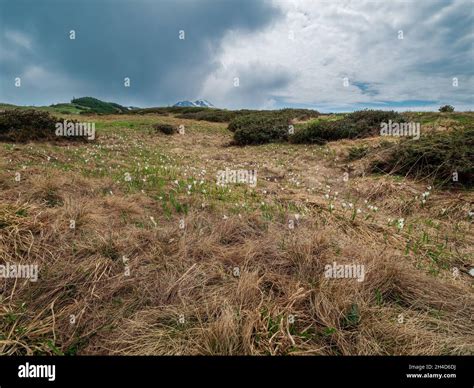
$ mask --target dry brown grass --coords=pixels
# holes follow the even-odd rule
[[[290,145],[281,150],[271,146],[256,149],[223,147],[229,135],[219,132],[204,132],[198,123],[184,137],[154,138],[149,147],[161,145],[173,156],[186,149],[182,163],[199,169],[208,167],[211,158],[217,166],[260,166],[258,191],[267,190],[265,200],[283,207],[286,213],[269,220],[258,210],[243,211],[240,215],[218,206],[201,207],[202,198],[187,198],[191,210],[185,215],[165,213],[154,196],[140,191],[129,193],[111,177],[93,178],[74,171],[63,171],[35,165],[23,171],[21,184],[12,179],[12,170],[0,173],[0,261],[40,265],[40,276],[36,283],[23,279],[0,279],[0,354],[119,354],[123,355],[204,354],[273,354],[365,355],[370,354],[473,354],[474,345],[472,284],[464,270],[472,264],[466,257],[472,253],[472,236],[466,210],[472,194],[435,193],[425,207],[406,201],[425,190],[415,182],[397,182],[390,178],[355,177],[346,183],[341,180],[343,169],[336,145],[331,154]],[[406,242],[416,239],[406,229],[398,232],[385,219],[405,216],[417,222],[431,217],[439,234],[453,242],[442,256],[447,262],[431,275],[429,253],[437,244],[429,241],[416,252],[405,253]],[[341,211],[340,200],[333,200],[338,208],[330,212],[324,196],[326,184],[360,208],[365,198],[381,207],[376,216],[350,218],[350,211]],[[339,264],[365,264],[366,278],[362,283],[351,279],[325,279],[324,266],[335,261]],[[26,158],[27,146],[17,151],[3,151],[2,164],[16,154],[20,165]],[[296,211],[288,206],[298,206],[302,215],[294,230],[288,228],[288,221]],[[456,279],[449,275],[454,265],[462,270]],[[126,277],[123,257],[127,257],[130,275]],[[111,154],[110,160],[121,161],[123,154]],[[105,145],[113,136],[105,133],[101,138]],[[70,219],[76,220],[75,230],[68,227]],[[179,219],[185,219],[185,230],[179,228]],[[138,137],[146,139],[149,135],[139,132]],[[167,122],[178,123],[175,118],[166,118]],[[451,227],[457,222],[458,233]]]

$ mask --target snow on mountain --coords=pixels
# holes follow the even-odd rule
[[[186,100],[184,101],[180,101],[173,105],[173,106],[178,107],[192,107],[196,106],[193,102]]]
[[[208,101],[206,100],[200,99],[202,100],[198,100],[194,101],[194,103],[196,106],[205,107],[214,107],[214,105]]]
[[[180,101],[173,105],[173,106],[180,107],[210,107],[208,108],[214,107],[214,105],[208,101],[203,99],[201,99],[193,102],[188,100]]]

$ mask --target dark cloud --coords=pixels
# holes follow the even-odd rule
[[[194,97],[201,89],[206,76],[220,65],[214,62],[224,34],[229,31],[250,31],[262,28],[281,15],[278,11],[266,2],[247,0],[112,1],[108,0],[85,1],[12,1],[0,0],[0,101],[24,104],[46,104],[85,95],[90,95],[127,104],[142,105],[152,105],[171,104],[180,99]],[[16,76],[22,76],[22,88],[15,88],[13,83]],[[131,87],[126,89],[123,85],[123,77],[131,77]],[[69,30],[75,30],[76,40],[69,40]],[[178,36],[180,29],[185,31],[185,40],[180,40]]]
[[[221,107],[236,108],[248,107],[255,108],[298,106],[356,107],[360,104],[385,104],[389,100],[403,108],[406,102],[422,106],[416,101],[440,103],[444,101],[462,109],[473,109],[472,91],[474,80],[474,42],[473,38],[474,10],[471,0],[434,0],[417,2],[360,0],[356,2],[317,0],[272,1],[267,0],[50,0],[0,0],[0,101],[22,104],[48,104],[88,95],[129,105],[150,106],[173,104],[178,100],[204,98]],[[16,76],[22,76],[22,88],[15,88],[13,82]],[[123,86],[123,77],[131,77],[131,89]],[[185,30],[185,40],[178,40],[178,30]],[[76,30],[76,40],[69,40],[70,29]],[[240,77],[239,88],[233,86],[233,77]],[[349,87],[343,87],[342,80],[349,77]],[[453,85],[453,78],[458,78],[458,86]],[[403,30],[403,39],[399,39],[399,30]],[[289,39],[289,28],[295,36]]]
[[[233,86],[225,90],[217,100],[217,103],[232,109],[246,108],[265,107],[269,108],[273,107],[271,102],[278,99],[279,93],[286,87],[296,78],[296,74],[283,66],[266,64],[259,62],[250,62],[243,65],[236,65],[225,74],[233,74],[238,78],[239,84],[238,88]]]

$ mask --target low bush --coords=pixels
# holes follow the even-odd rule
[[[14,109],[0,113],[0,141],[13,142],[41,141],[58,140],[83,141],[87,138],[78,136],[72,137],[60,137],[56,136],[56,123],[64,121],[53,116],[48,112],[31,109],[24,110],[18,109]]]
[[[319,116],[319,112],[307,109],[293,109],[287,108],[282,110],[253,111],[249,110],[233,111],[236,115],[234,119],[229,123],[228,128],[230,131],[234,132],[238,129],[257,122],[266,122],[274,120],[279,121],[286,121],[288,125],[294,120],[305,120]]]
[[[170,135],[176,132],[176,130],[172,125],[166,124],[155,124],[153,127],[155,130],[163,133],[167,135]]]
[[[141,109],[139,108],[129,111],[130,114],[156,114],[160,115],[181,114],[194,113],[210,109],[205,107],[179,107],[172,106],[168,107],[157,107],[145,108]]]
[[[375,172],[383,172],[409,176],[420,179],[430,179],[444,186],[459,185],[470,187],[474,187],[474,127],[470,127],[446,132],[433,132],[416,140],[405,139],[389,148],[372,163],[371,170]]]
[[[198,120],[213,122],[229,122],[238,115],[238,111],[232,111],[206,108],[205,110],[201,110],[196,112],[185,112],[180,114],[175,117],[179,118]]]
[[[309,124],[308,126],[297,132],[289,139],[291,143],[310,144],[324,144],[329,141],[334,141],[342,139],[350,139],[358,137],[360,131],[357,125],[346,120],[339,120],[337,121],[320,121]]]
[[[254,127],[259,124],[263,124],[267,121],[275,118],[280,119],[281,117],[271,113],[272,112],[265,112],[261,111],[263,112],[258,112],[242,115],[236,117],[229,123],[228,128],[232,133],[239,129]]]
[[[380,128],[380,124],[385,121],[387,124],[390,119],[393,122],[405,122],[404,117],[400,113],[393,111],[374,110],[370,109],[366,109],[364,110],[356,111],[349,114],[345,116],[345,119],[351,122],[356,123],[362,123],[369,128],[376,128],[378,131]]]
[[[455,108],[453,106],[449,105],[444,105],[439,108],[439,112],[454,112]]]
[[[362,110],[351,113],[347,115],[342,119],[334,121],[318,121],[311,123],[305,128],[290,137],[290,141],[294,143],[317,144],[323,144],[329,141],[333,141],[343,139],[347,139],[362,138],[379,135],[381,123],[390,121],[395,122],[406,122],[401,114],[393,111],[367,110]]]
[[[232,121],[229,126],[234,133],[234,143],[238,145],[261,144],[284,140],[288,139],[289,125],[289,121],[286,116],[271,114],[252,114],[239,117]]]
[[[279,114],[285,115],[291,119],[302,120],[300,121],[308,120],[312,118],[316,118],[320,116],[320,114],[318,111],[309,109],[302,109],[284,108],[286,109],[280,109]]]
[[[240,110],[231,110],[203,107],[176,107],[159,107],[129,110],[129,114],[147,114],[170,115],[174,115],[178,118],[212,122],[229,122],[231,123],[238,118],[249,115],[261,115],[266,117],[271,116],[284,116],[289,119],[306,120],[320,116],[318,111],[307,109],[295,109],[287,108],[275,111],[264,111],[244,109]],[[234,131],[233,125],[229,125],[229,129]]]
[[[349,148],[347,159],[349,161],[353,161],[358,160],[363,158],[367,155],[369,151],[369,147],[363,145],[361,146],[354,146]]]
[[[301,120],[319,116],[319,112],[313,110],[303,109],[284,109],[276,111],[249,111],[239,111],[239,114],[229,123],[228,128],[231,132],[234,132],[234,143],[239,145],[256,144],[261,144],[278,141],[287,140],[289,134],[290,124],[295,120]]]

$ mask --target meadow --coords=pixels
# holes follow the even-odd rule
[[[0,279],[0,354],[115,355],[445,355],[474,354],[474,299],[471,274],[474,240],[472,230],[474,194],[467,181],[473,161],[467,152],[467,174],[449,186],[431,176],[412,175],[409,168],[393,173],[378,158],[403,139],[368,135],[361,138],[343,138],[322,144],[282,141],[238,147],[226,121],[212,122],[180,112],[153,112],[95,115],[62,109],[61,118],[95,123],[95,140],[82,142],[0,142],[0,261],[39,265],[38,279]],[[474,113],[413,112],[404,114],[407,121],[421,122],[422,134],[461,131],[474,126]],[[225,169],[258,171],[256,187],[241,183],[216,185],[216,175]],[[325,277],[326,265],[364,265],[364,280]],[[342,120],[344,115],[302,116],[294,124],[297,134],[309,127],[320,129],[315,123]],[[184,128],[182,133],[165,134],[154,128],[158,124]],[[237,117],[222,113],[217,120]],[[451,155],[461,151],[448,146]]]

